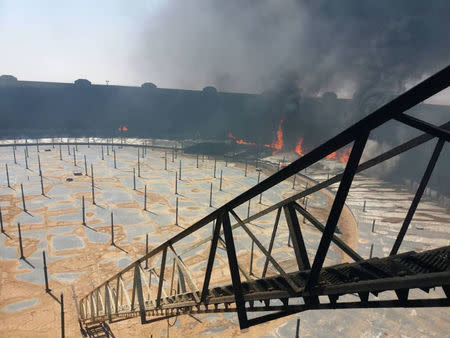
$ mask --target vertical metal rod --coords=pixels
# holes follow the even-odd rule
[[[42,174],[41,169],[41,165],[40,156],[38,153],[37,157],[38,161],[38,165],[39,175],[40,175]]]
[[[117,169],[116,160],[116,153],[115,149],[113,149],[114,161],[114,168]]]
[[[220,175],[220,186],[219,190],[222,191],[222,181],[223,175],[223,171],[221,168]]]
[[[145,253],[146,256],[148,253],[148,232],[146,235]],[[146,259],[145,262],[145,269],[148,269],[148,259]]]
[[[371,232],[373,233],[375,229],[375,219],[373,219],[372,228]]]
[[[59,145],[59,155],[61,161],[62,159],[62,153],[61,142]]]
[[[41,170],[40,171],[40,179],[41,191],[41,195],[44,196],[45,196],[43,181],[43,178]]]
[[[211,181],[210,186],[210,194],[209,203],[209,207],[212,207],[212,191],[213,185]]]
[[[78,153],[78,151],[77,138],[75,138],[75,149]]]
[[[27,212],[27,211],[25,203],[25,199],[24,195],[23,184],[21,184],[21,191],[23,206],[23,211],[26,212]]]
[[[259,204],[262,204],[262,197],[263,193],[262,192],[259,196]]]
[[[0,227],[1,233],[5,233],[3,225],[3,221],[2,214],[1,205],[0,207]]]
[[[140,172],[140,149],[138,148],[137,160],[138,168],[138,177],[141,177]]]
[[[251,200],[249,200],[248,203],[247,214],[247,218],[251,217],[250,216],[250,210],[251,204]]]
[[[164,170],[167,170],[167,150],[165,153],[165,159],[164,157],[165,163]]]
[[[287,246],[290,247],[291,247],[291,237],[289,232],[288,237],[288,241]]]
[[[84,162],[85,172],[85,176],[88,176],[87,165],[86,155],[84,155]]]
[[[363,212],[366,212],[366,200],[364,200],[363,207]]]
[[[71,153],[70,152],[69,139],[67,139],[67,148],[68,154],[70,157]]]
[[[176,196],[178,193],[177,189],[177,185],[178,177],[177,179],[178,173],[179,172],[175,172],[175,192]]]
[[[17,164],[16,156],[15,147],[13,147],[13,153],[14,159],[14,163]]]
[[[102,144],[101,148],[102,160],[104,160],[104,147]]]
[[[147,187],[148,186],[144,185],[144,206],[143,210],[145,210],[146,212],[147,208]]]
[[[172,150],[172,164],[174,161],[175,151],[173,147]]]
[[[64,338],[65,336],[65,329],[64,312],[64,306],[63,293],[61,293],[60,298],[61,317],[61,337]]]
[[[114,226],[113,213],[112,211],[110,215],[111,217],[111,246],[115,246],[114,237]]]
[[[133,166],[133,190],[136,190],[136,180],[135,169]]]
[[[24,150],[24,155],[25,159],[26,169],[29,169],[28,164],[27,156],[28,157],[26,150]]]
[[[10,183],[9,176],[8,165],[6,162],[5,167],[7,180],[7,184],[8,188],[11,188]]]
[[[253,268],[253,263],[254,247],[254,240],[252,240],[251,247],[250,265],[249,271],[249,275],[253,275],[252,266]]]
[[[90,139],[88,136],[87,140],[88,148],[90,148],[90,143],[89,139]]]
[[[26,138],[25,141],[25,151],[26,157],[29,157],[28,149],[27,140]]]
[[[261,171],[258,171],[257,185],[258,183],[259,185],[260,179]]]
[[[442,149],[445,143],[445,139],[439,139],[435,147],[432,155],[420,183],[410,207],[402,225],[392,249],[390,255],[396,255],[405,235],[419,203],[425,189],[431,176],[433,170],[438,159]]]
[[[36,139],[36,144],[37,152],[39,153],[40,152],[39,145],[39,141],[40,140]]]
[[[299,334],[300,330],[300,320],[298,317],[296,325],[296,331],[295,338],[299,338],[300,336]]]
[[[295,189],[296,177],[298,175],[294,175],[292,189]]]
[[[353,146],[349,159],[344,171],[343,176],[330,211],[327,222],[320,241],[313,264],[307,286],[308,290],[317,284],[320,272],[331,242],[332,237],[336,229],[339,218],[350,188],[366,143],[370,131],[362,131],[358,139],[355,140]]]
[[[214,175],[213,175],[215,179],[216,177],[216,158],[214,158]]]
[[[20,223],[17,223],[18,228],[19,242],[20,255],[20,259],[25,259],[24,255],[23,254],[22,236],[21,233]]]
[[[181,158],[179,161],[179,172],[178,179],[181,180],[182,178],[182,167]]]
[[[77,166],[76,161],[76,151],[74,147],[73,150],[73,156],[74,166]]]
[[[247,177],[247,170],[248,164],[246,159],[245,164],[245,169],[244,176]]]
[[[46,261],[45,251],[42,251],[43,259],[44,279],[45,277],[45,289],[46,293],[48,293],[52,290],[49,288],[48,275]]]
[[[82,197],[82,225],[86,225],[85,214],[85,203],[84,194]]]
[[[178,196],[176,199],[176,214],[175,225],[178,225]]]
[[[373,249],[374,245],[373,242],[371,245],[369,258],[372,258],[373,253]]]
[[[107,140],[107,156],[109,156],[110,155],[109,150],[109,145]]]
[[[196,168],[200,167],[199,166],[199,156],[197,153],[196,160]]]
[[[94,178],[93,163],[92,165],[91,163],[91,185],[92,197],[92,201],[93,205],[96,205],[95,198],[94,180]]]

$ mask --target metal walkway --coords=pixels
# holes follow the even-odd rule
[[[162,244],[106,281],[80,300],[80,324],[85,327],[106,321],[112,322],[140,316],[142,324],[183,314],[219,312],[237,312],[240,329],[305,310],[321,309],[388,307],[426,307],[450,305],[450,246],[418,253],[414,252],[397,253],[444,145],[450,140],[450,122],[438,127],[408,115],[405,111],[449,86],[450,82],[450,65],[398,97],[296,161],[230,201]],[[364,259],[336,235],[337,224],[355,174],[435,138],[436,144],[413,200],[388,257]],[[302,191],[245,219],[240,218],[235,209],[339,149],[353,142],[350,157],[343,173]],[[369,160],[359,164],[370,132],[392,119],[426,133]],[[340,183],[325,225],[321,223],[299,203],[300,199],[339,181]],[[261,274],[257,276],[239,262],[233,230],[244,232],[266,259]],[[287,271],[272,255],[279,222],[282,212],[286,221],[293,248],[294,271]],[[312,262],[310,262],[298,217],[299,213],[323,234]],[[276,212],[269,246],[263,245],[247,223]],[[204,273],[195,277],[183,261],[183,255],[205,245]],[[230,282],[212,286],[212,276],[218,265],[217,248],[226,251],[226,262],[230,276]],[[356,262],[322,267],[332,242]],[[433,287],[443,287],[446,297],[438,299],[425,293],[423,298],[408,298],[410,289],[421,289],[426,292]],[[204,230],[210,224],[213,234],[201,241],[190,242],[190,235]],[[391,300],[372,299],[369,294],[377,295],[385,291],[393,291]],[[261,312],[260,316],[248,319],[247,312]],[[185,247],[185,243],[193,243],[189,249]]]

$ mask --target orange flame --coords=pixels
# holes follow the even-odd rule
[[[244,140],[241,139],[239,140],[234,141],[238,144],[249,145],[256,145],[256,143],[244,141]]]
[[[229,138],[235,139],[235,137],[230,131],[227,135],[228,139]]]
[[[276,135],[276,140],[273,141],[271,147],[277,150],[279,150],[283,148],[283,134],[282,125],[284,121],[283,120],[280,120],[280,121]]]
[[[327,159],[336,159],[336,152],[334,152],[326,156]]]
[[[128,129],[125,125],[123,126],[122,127],[122,131],[128,131]]]
[[[352,147],[345,149],[339,154],[338,159],[339,161],[343,163],[347,163],[351,152],[352,151]]]
[[[295,152],[299,155],[303,156],[304,155],[302,149],[303,138],[301,137],[300,137],[297,143],[295,148]]]

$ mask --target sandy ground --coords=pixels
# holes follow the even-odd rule
[[[66,336],[80,336],[73,293],[79,298],[145,253],[145,234],[149,233],[150,249],[183,230],[175,224],[175,201],[178,196],[180,209],[179,226],[187,227],[217,207],[257,183],[257,172],[251,166],[245,178],[242,164],[217,162],[216,178],[213,177],[214,160],[201,157],[198,170],[195,157],[179,156],[172,161],[168,152],[168,171],[164,170],[164,151],[149,151],[141,162],[141,177],[136,177],[136,190],[133,190],[133,170],[137,164],[137,149],[115,147],[118,169],[114,169],[112,150],[104,148],[105,161],[101,159],[101,147],[78,146],[76,167],[73,162],[73,148],[70,154],[63,148],[63,161],[59,161],[59,149],[41,145],[39,154],[35,147],[29,147],[29,171],[25,169],[23,148],[18,146],[16,155],[18,164],[13,164],[12,147],[0,148],[2,176],[4,171],[4,163],[8,163],[12,189],[6,187],[6,177],[0,176],[0,201],[6,233],[0,236],[0,337],[53,337],[59,335],[60,317],[58,298],[63,292],[65,299]],[[333,311],[312,311],[274,321],[240,332],[236,314],[213,314],[189,316],[143,325],[137,318],[109,325],[116,337],[143,336],[192,336],[201,334],[207,336],[294,336],[297,318],[301,318],[301,335],[323,336],[352,335],[348,329],[352,328],[353,336],[386,334],[395,336],[403,332],[412,336],[421,330],[431,335],[438,335],[445,328],[449,333],[448,310],[420,310],[371,310]],[[344,208],[338,225],[342,233],[341,238],[364,256],[371,241],[376,243],[376,253],[384,252],[389,243],[382,242],[394,235],[386,232],[390,225],[395,223],[395,211],[376,208],[376,195],[365,192],[379,189],[385,193],[383,182],[362,177],[352,188],[349,198],[350,209]],[[429,202],[423,211],[433,223],[433,231],[442,231],[444,235],[437,239],[417,237],[416,245],[423,249],[448,241],[448,215]],[[292,190],[292,181],[284,182],[264,193],[261,204],[252,199],[250,215],[303,189],[307,181],[298,178],[296,188]],[[288,271],[296,269],[292,261],[293,250],[287,246],[288,232],[282,216],[273,255]],[[325,222],[330,204],[331,192],[324,190],[308,198],[308,208],[320,221]],[[204,246],[183,257],[194,278],[201,278],[204,268],[204,258],[208,248]],[[254,222],[249,226],[267,248],[275,216],[275,212]],[[248,247],[248,239],[242,229],[234,231],[239,264],[248,270],[250,257]],[[226,255],[220,253],[211,284],[219,285],[228,281]],[[302,228],[311,260],[321,234],[306,222]],[[209,236],[212,229],[209,225],[178,246],[177,252]],[[52,294],[45,294],[42,264],[42,251],[46,251]],[[84,154],[87,158],[88,170],[91,162],[94,166],[96,205],[92,205],[90,177],[85,175]],[[335,264],[346,259],[333,245],[326,259],[326,264]],[[21,223],[25,261],[19,261],[17,223]],[[256,276],[261,274],[264,258],[256,249],[253,270]],[[37,162],[38,153],[41,161],[46,196],[41,196]],[[115,248],[110,245],[110,212],[114,212]],[[174,177],[182,160],[182,180],[178,182],[178,195],[174,194]],[[85,196],[87,228],[81,225],[81,197]],[[28,214],[23,212],[20,188],[20,182],[24,185]],[[321,181],[326,174],[317,170],[306,173],[314,180]],[[377,234],[372,234],[367,223],[377,216]],[[142,210],[144,185],[147,185],[148,211]],[[235,209],[242,219],[247,216],[247,205]],[[209,208],[209,186],[213,182],[213,207]],[[362,199],[367,199],[367,210],[363,213],[359,211]],[[219,178],[223,170],[223,191],[219,190]],[[418,330],[403,330],[403,325],[410,325]],[[408,200],[412,195],[402,191],[402,198]],[[427,320],[431,315],[437,326],[430,325]],[[265,169],[260,179],[267,177],[271,173]],[[390,192],[395,195],[398,191],[393,187]]]

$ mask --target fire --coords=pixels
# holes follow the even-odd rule
[[[347,163],[351,152],[352,151],[352,147],[345,149],[339,154],[338,159],[339,161],[343,163]]]
[[[248,142],[241,139],[239,140],[234,141],[238,144],[249,145],[256,145],[256,143],[252,142]]]
[[[280,120],[280,121],[276,135],[276,140],[273,141],[271,145],[271,147],[277,150],[279,150],[283,148],[283,134],[282,125],[284,121],[283,120]]]
[[[227,135],[228,139],[229,138],[235,139],[235,137],[230,131]]]
[[[336,152],[334,152],[326,156],[327,159],[336,159]]]
[[[298,141],[295,148],[295,152],[299,155],[303,156],[304,155],[302,149],[303,138],[301,136],[298,140]]]
[[[128,131],[128,129],[125,125],[123,126],[122,127],[122,131]]]

